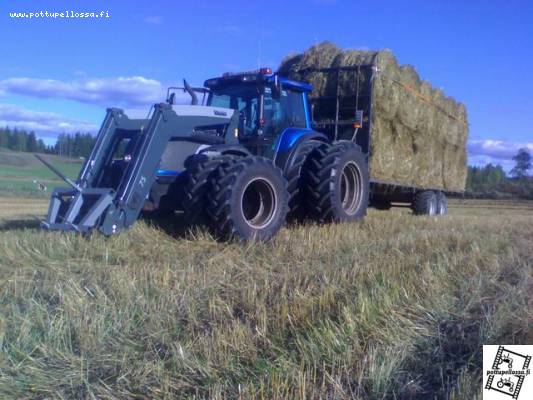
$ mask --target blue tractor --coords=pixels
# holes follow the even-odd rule
[[[71,187],[57,189],[53,192],[47,217],[43,224],[45,228],[86,232],[96,229],[109,236],[132,225],[143,212],[164,216],[180,210],[188,224],[206,225],[216,237],[267,240],[273,237],[288,220],[296,221],[309,218],[322,222],[354,220],[365,216],[369,198],[369,180],[367,150],[354,139],[363,122],[362,112],[357,109],[349,120],[336,120],[329,126],[314,127],[308,97],[311,85],[279,77],[267,67],[256,71],[230,74],[207,80],[202,88],[192,88],[184,81],[184,88],[170,88],[166,102],[155,105],[148,119],[130,119],[120,109],[109,109],[92,151],[75,182],[65,179]],[[191,105],[175,104],[176,90],[184,90],[191,95]],[[353,135],[338,137],[339,126],[348,126]]]

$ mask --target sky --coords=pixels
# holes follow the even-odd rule
[[[262,1],[152,0],[148,1],[82,0],[0,0],[0,125],[31,129],[51,143],[59,132],[97,132],[107,107],[121,107],[133,116],[145,116],[153,103],[164,101],[167,86],[180,84],[183,77],[195,86],[226,71],[250,70],[262,66],[277,67],[284,56],[328,39],[343,48],[370,49],[391,49],[401,64],[413,64],[421,76],[467,106],[470,126],[468,149],[470,164],[500,163],[508,170],[513,166],[512,157],[520,147],[533,148],[533,2],[525,0],[372,0],[308,0]],[[98,18],[47,17],[13,18],[10,13],[36,13],[96,13]]]

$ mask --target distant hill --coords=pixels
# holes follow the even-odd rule
[[[37,166],[45,168],[43,164],[33,155],[33,153],[15,151],[3,148],[0,148],[0,166],[3,165],[15,166],[24,167],[33,167]],[[81,164],[83,160],[76,158],[60,157],[60,156],[48,154],[41,155],[48,160],[53,163]]]
[[[0,149],[0,196],[16,196],[47,197],[55,186],[65,185],[61,180],[37,159],[32,153],[20,152],[4,149]],[[43,154],[42,156],[67,176],[71,178],[76,178],[82,164],[82,160],[56,156],[56,155]],[[38,191],[37,185],[34,181],[42,183],[46,186],[46,191]]]

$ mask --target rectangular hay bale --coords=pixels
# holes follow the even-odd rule
[[[392,182],[408,186],[439,189],[450,191],[463,191],[466,183],[466,142],[468,134],[467,112],[464,105],[447,96],[439,89],[433,88],[429,82],[421,80],[414,68],[408,65],[400,66],[392,53],[388,50],[376,51],[343,50],[331,43],[325,42],[310,48],[303,53],[286,57],[277,72],[294,80],[303,80],[313,84],[311,99],[328,97],[333,102],[338,89],[341,97],[354,97],[358,92],[360,101],[359,108],[365,110],[367,115],[372,109],[372,124],[370,154],[370,172],[373,179],[385,182]],[[338,82],[336,73],[327,74],[313,71],[314,69],[370,65],[374,68],[359,69],[358,81],[348,73],[339,73]],[[330,111],[335,107],[321,107]]]

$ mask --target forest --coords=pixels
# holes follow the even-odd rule
[[[56,143],[52,145],[48,145],[32,131],[28,131],[15,128],[4,127],[0,129],[0,148],[4,148],[15,151],[52,154],[71,158],[86,157],[90,152],[95,141],[95,137],[89,133],[82,133],[78,132],[73,134],[62,133],[57,136]]]

